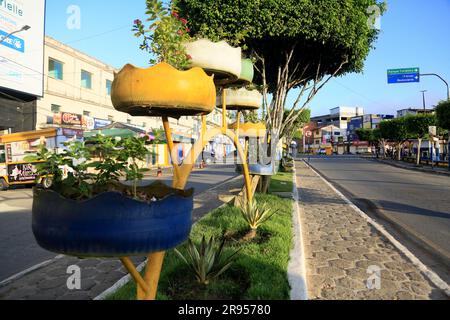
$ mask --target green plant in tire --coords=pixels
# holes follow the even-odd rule
[[[127,139],[122,140],[120,146],[122,149],[118,158],[119,162],[120,161],[128,162],[124,169],[127,181],[132,181],[133,183],[132,187],[133,193],[134,198],[137,198],[137,188],[138,182],[142,180],[144,176],[144,173],[149,171],[149,169],[139,167],[139,162],[145,161],[149,151],[146,147],[146,142],[148,141],[148,137],[136,138],[138,137],[132,137]]]
[[[245,203],[241,203],[240,209],[242,216],[248,225],[251,230],[245,235],[244,240],[250,241],[256,237],[258,228],[270,219],[275,213],[275,212],[267,206],[267,204],[262,205],[258,205],[256,201],[252,200]]]
[[[186,255],[183,255],[179,250],[175,249],[175,252],[194,274],[196,279],[200,284],[207,285],[213,280],[221,275],[229,269],[235,261],[240,250],[240,249],[225,257],[223,253],[225,243],[225,239],[222,239],[221,243],[217,246],[217,242],[212,236],[208,242],[204,236],[198,249],[191,239],[188,240]]]

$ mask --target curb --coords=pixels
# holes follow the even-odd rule
[[[445,176],[449,176],[450,178],[450,171],[448,172],[438,171],[428,170],[418,167],[414,167],[404,166],[400,164],[388,162],[379,159],[373,158],[363,158],[363,159],[375,161],[382,164],[389,165],[394,167],[403,169],[408,170],[415,171],[432,174]]]
[[[294,247],[290,255],[290,260],[287,271],[288,275],[288,279],[291,287],[291,300],[301,300],[303,301],[308,300],[308,290],[306,272],[306,267],[304,250],[301,221],[301,216],[302,210],[299,205],[299,197],[297,183],[297,174],[294,166],[293,183],[294,183],[293,190],[293,198],[295,203],[293,205],[293,235]]]
[[[311,170],[323,181],[344,201],[355,211],[363,218],[383,236],[409,260],[416,267],[438,288],[442,290],[446,295],[450,297],[450,285],[441,279],[435,272],[430,269],[424,264],[410,251],[390,234],[384,227],[371,218],[364,212],[360,209],[351,201],[319,173],[311,166],[304,160],[305,165]]]

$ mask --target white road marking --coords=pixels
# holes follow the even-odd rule
[[[0,282],[0,287],[2,287],[16,280],[17,280],[30,273],[46,266],[64,257],[64,255],[59,255],[51,259],[35,265],[29,268],[10,277]]]

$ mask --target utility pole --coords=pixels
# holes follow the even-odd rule
[[[421,93],[422,91],[423,99],[423,108],[425,112],[426,109],[426,104],[425,93],[428,91],[426,90],[422,90]]]

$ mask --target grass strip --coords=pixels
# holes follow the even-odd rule
[[[230,254],[241,247],[236,263],[225,273],[206,286],[198,284],[193,275],[181,261],[172,250],[167,252],[162,271],[159,285],[157,299],[162,300],[255,300],[259,299],[268,300],[284,300],[289,299],[290,288],[287,276],[287,270],[292,242],[292,201],[284,199],[271,195],[262,195],[258,194],[255,199],[260,203],[267,203],[276,213],[269,221],[258,230],[258,235],[252,242],[244,242],[239,240],[249,231],[239,210],[232,206],[226,206],[215,210],[207,215],[194,226],[190,238],[198,245],[204,235],[208,238],[213,235],[217,240],[225,234],[227,239],[225,254]],[[109,300],[134,300],[136,296],[136,285],[132,281],[107,298]],[[282,181],[289,181],[287,174],[282,174]],[[179,249],[184,253],[184,244]]]

